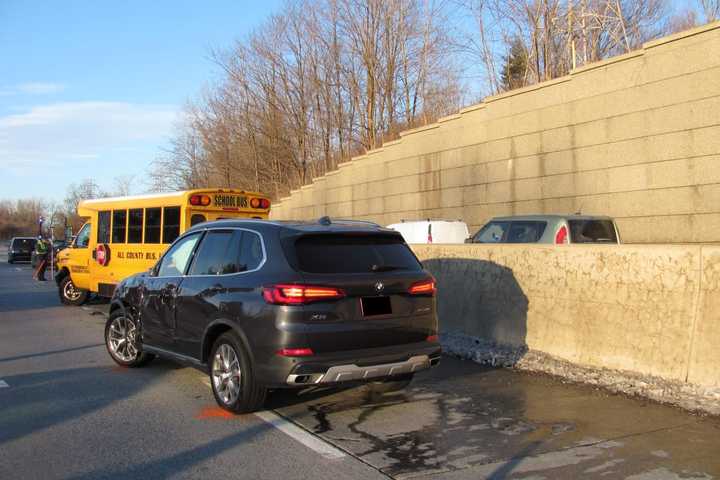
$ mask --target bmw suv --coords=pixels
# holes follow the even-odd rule
[[[175,241],[151,270],[123,280],[115,290],[105,331],[105,342],[112,359],[121,366],[139,367],[158,355],[200,367],[209,374],[213,394],[220,407],[239,413],[261,409],[268,389],[302,387],[365,381],[384,391],[405,387],[416,372],[436,365],[440,360],[434,279],[422,266],[398,232],[365,222],[333,221],[326,217],[317,222],[282,222],[247,220],[225,220],[196,225]]]

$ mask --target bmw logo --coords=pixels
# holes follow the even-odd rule
[[[384,284],[381,282],[377,282],[375,285],[375,289],[378,293],[382,292],[384,288]]]

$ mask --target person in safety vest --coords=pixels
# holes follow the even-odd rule
[[[35,252],[38,260],[38,265],[34,273],[33,278],[39,281],[46,281],[45,277],[45,273],[47,265],[48,259],[48,243],[44,240],[42,236],[38,236],[35,248]]]

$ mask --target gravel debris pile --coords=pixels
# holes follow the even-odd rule
[[[484,365],[548,374],[573,382],[595,386],[617,393],[646,398],[662,403],[674,405],[691,411],[720,416],[720,388],[708,388],[678,381],[674,381],[637,373],[575,364],[538,351],[530,350],[526,347],[512,347],[499,345],[489,341],[459,333],[441,333],[440,338],[444,353],[471,360]]]

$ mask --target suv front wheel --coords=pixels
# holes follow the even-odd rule
[[[255,380],[249,358],[239,338],[233,332],[229,331],[220,336],[216,341],[213,347],[209,363],[210,371],[210,381],[213,393],[218,405],[225,409],[235,413],[248,413],[258,410],[263,406],[266,395],[266,389]]]
[[[139,340],[140,337],[137,324],[133,319],[120,310],[116,310],[115,312],[111,313],[106,323],[105,332],[105,342],[108,352],[114,361],[120,366],[133,368],[142,366],[154,358],[154,355],[142,352]]]

